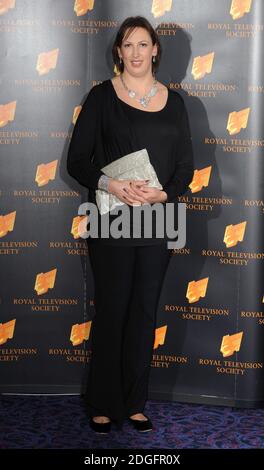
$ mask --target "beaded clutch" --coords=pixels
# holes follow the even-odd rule
[[[112,178],[120,180],[131,179],[138,180],[149,179],[148,186],[151,187],[155,187],[159,189],[163,188],[158,179],[154,168],[150,162],[148,153],[146,148],[145,148],[126,155],[120,158],[115,160],[101,169],[103,173]],[[100,214],[102,215],[112,210],[116,207],[124,204],[126,204],[114,195],[98,188],[96,191],[96,201]]]

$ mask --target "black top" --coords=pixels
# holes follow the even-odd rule
[[[168,196],[167,202],[174,202],[177,211],[177,196],[184,194],[187,190],[193,176],[193,152],[188,117],[183,99],[179,93],[168,88],[168,98],[164,107],[159,111],[147,111],[136,108],[126,103],[118,97],[111,80],[110,78],[93,87],[89,92],[83,105],[74,128],[68,152],[67,167],[68,173],[82,185],[89,188],[89,201],[96,203],[95,198],[95,192],[100,177],[103,173],[101,168],[120,157],[143,148],[147,149],[151,163],[164,190]],[[153,237],[154,238],[124,239],[104,238],[86,239],[90,242],[119,245],[148,245],[163,243],[167,238],[162,239]],[[110,222],[118,216],[110,215]],[[128,206],[132,217],[133,206]],[[98,211],[99,221],[101,217]]]

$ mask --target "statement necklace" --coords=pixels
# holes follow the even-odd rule
[[[146,108],[151,98],[151,97],[155,96],[158,90],[157,86],[154,86],[157,84],[157,80],[155,79],[154,79],[152,88],[151,89],[149,92],[138,99],[136,98],[138,102],[140,102],[141,105]],[[134,91],[128,88],[124,81],[122,74],[120,74],[120,77],[125,89],[128,91],[128,95],[132,98],[134,98],[139,94]]]

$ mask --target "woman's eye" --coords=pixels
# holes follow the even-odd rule
[[[130,44],[125,44],[124,47],[126,48],[130,46]],[[145,43],[140,44],[143,46],[147,46],[147,44]]]

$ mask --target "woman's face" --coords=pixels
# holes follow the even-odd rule
[[[152,56],[157,55],[157,46],[155,45],[153,46],[151,37],[146,29],[141,27],[137,27],[132,31],[128,37],[126,37],[126,31],[123,40],[120,48],[118,48],[119,57],[121,56],[123,60],[124,64],[124,69],[132,75],[137,76],[143,76],[152,69]]]

